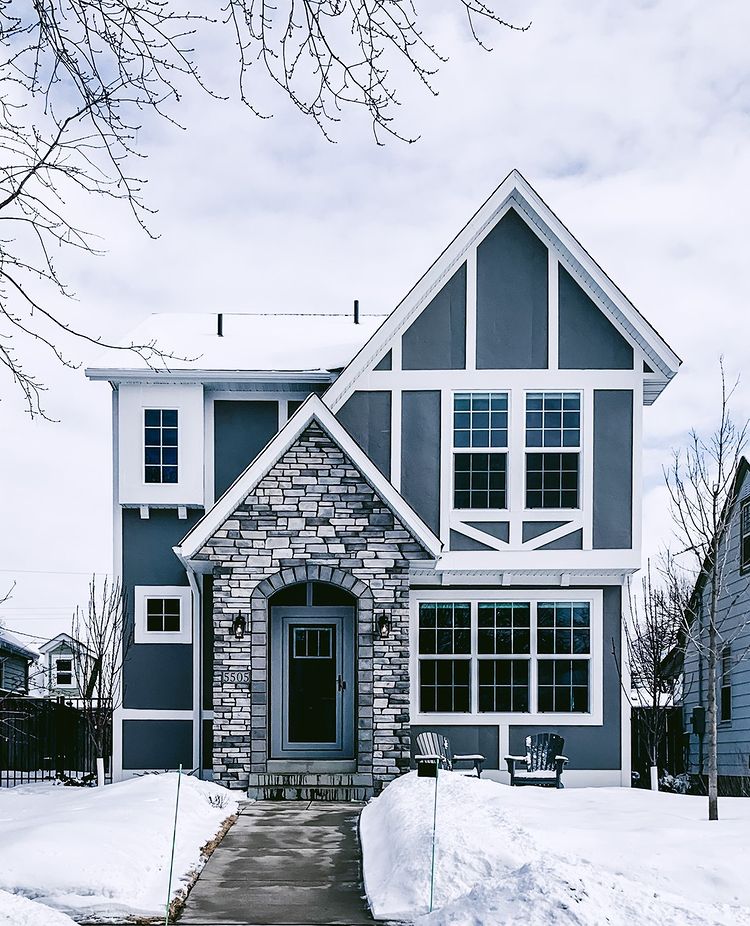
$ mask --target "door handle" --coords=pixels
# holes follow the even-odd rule
[[[343,678],[342,675],[338,675],[337,682],[337,687],[339,692],[345,691],[346,687],[346,682]]]

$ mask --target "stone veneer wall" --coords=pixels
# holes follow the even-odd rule
[[[269,706],[268,650],[269,636],[267,597],[286,585],[313,579],[340,585],[357,597],[357,773],[371,776],[376,791],[408,768],[410,747],[409,716],[409,561],[430,557],[375,492],[346,455],[315,422],[306,429],[203,548],[198,557],[213,563],[214,655],[214,777],[228,787],[247,787],[249,773],[266,773],[268,756]],[[237,641],[232,633],[232,622],[239,612],[251,618],[244,639]],[[374,622],[384,611],[391,622],[390,636],[383,641],[374,632]]]

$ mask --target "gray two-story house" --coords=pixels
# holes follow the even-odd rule
[[[485,754],[489,775],[504,781],[503,756],[520,750],[529,731],[556,730],[566,739],[567,784],[629,785],[629,706],[621,676],[623,589],[641,561],[641,410],[655,401],[678,369],[679,359],[517,171],[510,174],[387,317],[273,314],[153,316],[132,338],[201,359],[163,371],[101,365],[88,377],[111,382],[113,399],[115,566],[128,594],[133,639],[124,669],[124,702],[115,719],[115,775],[183,766],[259,795],[370,794],[409,767],[414,734],[428,727],[449,733],[455,751]]]
[[[717,627],[719,640],[717,671],[718,772],[720,793],[732,795],[750,794],[750,463],[743,457],[739,463],[730,497],[725,531],[719,542]],[[690,608],[691,628],[686,638],[683,669],[683,708],[685,724],[689,734],[687,771],[696,776],[706,776],[708,769],[708,744],[706,732],[706,711],[708,687],[708,656],[707,652],[711,575],[703,573],[695,587]]]

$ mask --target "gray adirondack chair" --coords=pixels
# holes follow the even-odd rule
[[[455,763],[471,762],[477,777],[481,777],[482,767],[485,761],[485,756],[478,754],[456,755],[452,751],[448,738],[433,731],[427,731],[417,736],[417,754],[415,758],[417,765],[417,772],[419,777],[435,777],[438,769],[453,771]]]
[[[522,756],[506,755],[505,759],[511,780],[511,786],[536,786],[562,788],[561,776],[568,759],[562,752],[564,745],[564,739],[555,733],[541,733],[525,737],[526,754]]]

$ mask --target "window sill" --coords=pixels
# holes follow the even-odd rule
[[[593,713],[538,713],[487,713],[478,714],[464,713],[416,713],[411,720],[412,726],[446,725],[465,726],[473,725],[478,726],[539,725],[558,726],[601,726],[603,722],[602,715]]]

